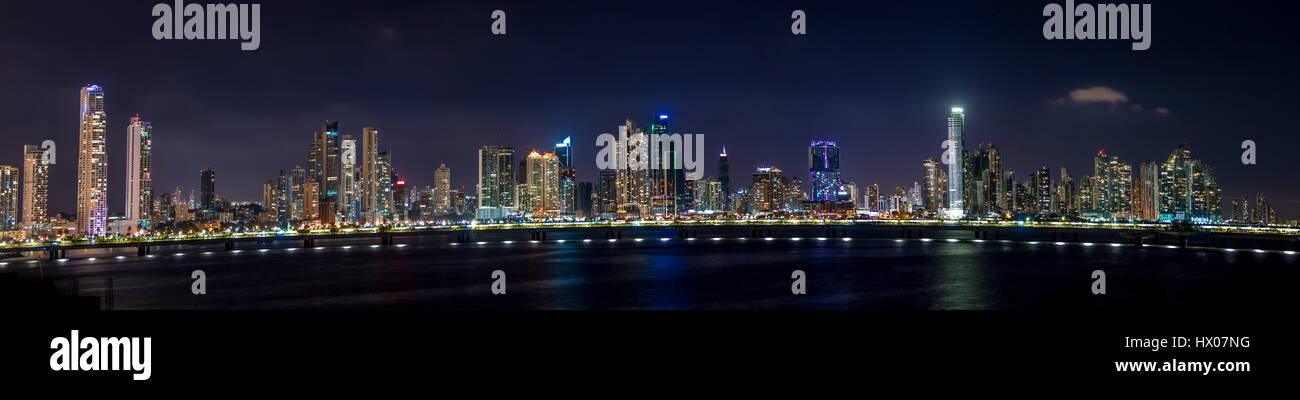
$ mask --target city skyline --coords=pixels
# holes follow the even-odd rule
[[[128,124],[125,217],[111,221],[104,209],[106,186],[104,89],[95,83],[82,88],[76,235],[101,236],[151,231],[154,224],[171,226],[192,220],[207,228],[272,223],[283,227],[307,222],[326,226],[414,222],[449,213],[479,220],[513,219],[670,218],[692,214],[842,213],[900,218],[1020,218],[1025,215],[1055,218],[1106,220],[1279,223],[1277,211],[1258,190],[1252,202],[1248,195],[1224,198],[1214,168],[1196,157],[1184,142],[1163,161],[1142,162],[1135,177],[1133,164],[1101,149],[1094,157],[1093,175],[1083,175],[1078,187],[1066,167],[1060,167],[1060,179],[1052,179],[1052,169],[1045,165],[1018,181],[1014,170],[1004,170],[1002,154],[992,143],[983,142],[971,153],[965,147],[966,112],[963,107],[952,107],[946,122],[943,161],[947,175],[932,158],[922,161],[922,179],[898,186],[894,195],[881,196],[878,183],[873,182],[864,198],[856,181],[841,177],[839,146],[832,140],[811,140],[808,146],[809,185],[771,165],[757,166],[750,187],[726,192],[727,173],[687,182],[681,167],[664,170],[626,167],[601,170],[615,174],[615,181],[576,182],[572,136],[555,144],[554,152],[529,151],[515,167],[513,146],[485,145],[478,149],[479,166],[473,198],[465,190],[450,190],[451,170],[441,163],[433,186],[406,185],[387,150],[380,150],[378,128],[362,127],[360,165],[357,160],[357,141],[340,129],[338,122],[327,121],[313,135],[306,155],[307,171],[298,166],[261,186],[261,207],[253,210],[228,199],[219,205],[215,169],[209,166],[200,171],[199,201],[177,202],[173,211],[171,198],[153,199],[150,185],[153,127],[136,113]],[[649,148],[650,163],[680,158],[675,147],[646,145],[670,134],[668,113],[651,116],[648,133],[628,118],[618,129],[628,149]],[[31,211],[42,190],[25,190],[20,203],[18,168],[4,166],[6,188],[0,203],[1,218],[11,231],[20,222],[40,228]],[[24,145],[25,164],[43,163],[35,145]],[[45,172],[38,170],[22,177],[25,188],[34,185],[25,181],[44,179]],[[718,158],[719,171],[729,170],[725,144]]]
[[[591,156],[595,134],[611,131],[623,117],[645,124],[645,114],[670,113],[683,133],[706,134],[709,155],[727,145],[734,177],[760,165],[773,165],[792,173],[803,168],[807,140],[834,139],[844,151],[842,177],[863,186],[877,183],[887,189],[921,179],[915,163],[942,154],[934,135],[935,111],[962,104],[969,113],[967,150],[982,142],[995,143],[1007,156],[1006,168],[1024,176],[1042,166],[1090,172],[1090,154],[1103,149],[1134,164],[1160,160],[1172,148],[1185,142],[1217,170],[1226,202],[1265,191],[1286,220],[1296,218],[1298,190],[1282,183],[1292,162],[1276,149],[1297,149],[1281,118],[1292,104],[1269,93],[1284,93],[1296,80],[1266,68],[1251,70],[1231,102],[1222,102],[1224,88],[1209,82],[1200,92],[1184,93],[1181,64],[1196,60],[1195,50],[1159,45],[1145,53],[1162,56],[1117,72],[1099,68],[1115,64],[1112,48],[1053,44],[1013,29],[964,25],[962,29],[1006,38],[1003,45],[962,41],[941,30],[933,42],[968,53],[1004,51],[1010,45],[1032,48],[1041,60],[1012,56],[1000,61],[966,57],[960,67],[938,62],[923,50],[885,61],[865,56],[898,49],[890,43],[852,40],[863,36],[834,13],[870,19],[874,31],[919,20],[914,8],[899,5],[869,12],[844,4],[809,9],[815,33],[802,41],[761,31],[763,15],[788,16],[778,4],[738,5],[730,28],[748,32],[749,39],[735,42],[706,39],[709,49],[735,47],[728,60],[696,46],[663,49],[670,59],[717,66],[685,70],[672,60],[596,71],[567,61],[554,86],[581,83],[562,99],[543,101],[502,88],[522,83],[518,90],[547,91],[552,83],[528,81],[500,63],[535,60],[524,44],[454,36],[500,56],[470,55],[481,74],[450,66],[452,73],[478,85],[472,90],[399,68],[388,76],[369,66],[303,69],[302,76],[279,75],[273,82],[254,74],[214,75],[202,86],[177,71],[247,65],[231,59],[239,52],[174,46],[150,50],[158,65],[119,67],[95,61],[73,68],[60,64],[61,56],[35,44],[5,43],[6,50],[32,55],[21,65],[7,65],[7,77],[40,76],[32,82],[6,81],[29,96],[20,102],[9,98],[0,110],[18,117],[10,135],[18,146],[55,139],[65,161],[50,167],[50,211],[75,210],[75,167],[69,92],[91,81],[107,88],[109,182],[125,181],[125,115],[145,114],[158,130],[153,185],[158,192],[199,189],[193,177],[207,164],[220,171],[217,194],[229,199],[258,202],[265,179],[297,164],[301,138],[325,120],[341,121],[343,132],[357,136],[366,125],[383,130],[396,167],[416,186],[432,185],[434,172],[441,163],[453,170],[451,187],[472,190],[473,149],[490,142],[508,143],[520,151],[545,150],[562,137],[573,137],[577,182],[598,182]],[[357,22],[340,22],[339,31],[321,32],[328,39],[390,61],[416,47],[445,55],[445,44],[418,44],[413,37],[425,32],[471,31],[477,10],[456,10],[447,26],[423,29],[395,12],[360,10]],[[606,56],[654,49],[655,37],[712,37],[716,29],[687,16],[627,4],[600,11],[608,15],[681,21],[682,33],[616,34],[608,41],[552,27],[532,26],[513,37],[572,58],[576,48],[594,48]],[[925,18],[992,18],[1009,26],[1041,27],[1036,7],[973,2]],[[269,24],[262,50],[238,57],[289,66],[300,53],[283,46],[299,37],[291,29],[314,17],[310,11]],[[1161,40],[1210,45],[1269,28],[1268,19],[1202,44],[1203,34],[1162,26]],[[590,26],[590,20],[567,6],[553,12],[518,3],[509,7],[512,13],[541,14]],[[155,42],[134,40],[134,29],[110,27],[102,33],[116,44],[109,51],[126,51]],[[1238,144],[1246,138],[1259,142],[1259,165],[1240,165]],[[73,13],[96,13],[149,21],[148,15],[92,4]],[[107,202],[112,215],[124,211],[122,184],[110,183]],[[1243,71],[1234,64],[1197,70],[1204,78],[1238,76]],[[628,77],[650,78],[610,93],[595,88]],[[0,152],[0,165],[21,165],[20,150]],[[1025,76],[1026,68],[1049,68],[1055,80]],[[16,20],[6,28],[42,32],[51,29]],[[400,14],[427,15],[437,6],[411,5]],[[883,81],[899,65],[924,67]],[[1261,55],[1228,48],[1238,59],[1258,61]],[[431,82],[439,89],[434,99],[409,102],[415,95],[424,98]],[[763,68],[736,68],[759,59],[772,61]],[[57,46],[65,35],[48,35],[41,44]],[[353,85],[328,78],[366,76]],[[715,163],[705,162],[705,176],[716,176]],[[805,58],[807,67],[778,59]],[[538,65],[539,71],[552,73],[561,67]],[[764,58],[752,55],[765,49],[777,52]],[[1198,11],[1169,9],[1167,16]],[[233,96],[231,90],[259,97]]]

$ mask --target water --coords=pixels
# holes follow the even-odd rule
[[[1083,239],[1097,242],[1030,242],[1033,231],[1006,232],[1016,241],[988,240],[976,243],[968,231],[926,231],[926,239],[897,240],[896,230],[849,230],[852,241],[825,237],[821,227],[776,228],[773,239],[751,238],[748,227],[704,227],[693,240],[681,238],[673,228],[624,228],[623,239],[610,243],[599,229],[552,230],[545,241],[531,244],[526,231],[475,232],[471,242],[456,244],[444,237],[397,238],[398,246],[377,247],[378,240],[317,241],[318,248],[293,248],[290,241],[264,251],[249,246],[230,253],[218,247],[176,247],[155,250],[152,257],[137,257],[135,249],[99,250],[68,254],[73,259],[32,263],[10,260],[0,272],[17,272],[26,277],[43,273],[62,282],[76,281],[82,295],[103,295],[105,277],[112,277],[115,309],[896,309],[1191,310],[1289,308],[1300,255],[1269,251],[1113,246],[1105,240],[1121,240],[1113,234],[1087,233]],[[199,268],[207,274],[207,295],[192,295],[191,272]],[[507,272],[507,294],[491,295],[492,270]],[[792,271],[806,271],[807,295],[791,295]],[[1092,295],[1093,270],[1106,272],[1107,294]]]

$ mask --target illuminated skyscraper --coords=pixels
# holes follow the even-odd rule
[[[823,202],[836,201],[841,182],[840,175],[840,168],[839,149],[836,143],[832,141],[813,141],[810,145],[808,152],[809,156],[809,167],[811,182],[811,200],[815,202]]]
[[[596,184],[595,206],[598,218],[613,218],[617,216],[618,208],[618,171],[607,170],[599,172],[599,178]]]
[[[1133,190],[1133,215],[1135,220],[1142,221],[1154,221],[1160,219],[1159,211],[1160,187],[1160,176],[1161,166],[1158,162],[1141,163]]]
[[[879,184],[873,184],[868,187],[866,195],[867,209],[873,212],[878,212],[882,211]]]
[[[753,174],[753,184],[749,192],[753,195],[752,204],[752,208],[754,212],[773,212],[782,210],[785,197],[782,172],[780,169],[773,167],[759,167]]]
[[[1061,216],[1071,216],[1076,215],[1074,203],[1077,199],[1077,190],[1072,176],[1065,167],[1061,167],[1060,180],[1056,186],[1055,196],[1054,201],[1057,214]]]
[[[339,197],[341,181],[340,175],[341,169],[340,151],[342,143],[338,122],[327,122],[322,125],[320,130],[314,133],[314,139],[309,154],[308,179],[316,183],[315,187],[318,199],[315,213],[319,218],[319,222],[324,225],[331,225],[335,224],[340,205]]]
[[[11,166],[4,165],[0,165],[0,231],[11,231],[16,230],[21,226],[19,218],[19,196],[20,178],[19,169]]]
[[[718,165],[718,179],[723,195],[722,202],[723,200],[722,209],[729,210],[732,199],[732,195],[729,178],[729,162],[727,153],[724,144],[722,147],[722,151],[719,156]]]
[[[514,148],[498,146],[483,146],[478,151],[477,199],[476,218],[481,220],[500,219],[512,214],[515,198]]]
[[[649,124],[649,137],[651,154],[649,171],[650,181],[650,202],[652,215],[660,217],[671,217],[679,215],[685,211],[688,205],[684,202],[686,195],[686,179],[684,169],[678,167],[682,161],[682,155],[684,143],[680,140],[680,135],[676,137],[670,136],[668,125],[669,116],[665,114],[659,114]]]
[[[215,170],[209,166],[201,170],[199,208],[206,211],[212,211],[216,209],[215,194]]]
[[[1221,220],[1221,195],[1213,168],[1200,160],[1191,159],[1191,150],[1185,143],[1177,147],[1160,167],[1158,202],[1160,221],[1187,221],[1199,223],[1217,222]]]
[[[436,170],[434,176],[435,183],[433,197],[433,206],[435,214],[442,215],[451,213],[450,205],[450,177],[451,171],[445,164],[441,164]]]
[[[1053,200],[1053,188],[1051,178],[1051,172],[1048,167],[1042,166],[1035,175],[1035,180],[1036,210],[1041,214],[1048,214],[1055,211]]]
[[[637,127],[631,120],[627,119],[624,124],[619,126],[619,140],[624,142],[629,156],[624,160],[620,157],[621,162],[625,163],[624,168],[619,168],[618,181],[618,213],[625,218],[639,218],[650,215],[651,184],[649,170],[649,136]]]
[[[396,180],[393,178],[396,174],[389,151],[377,151],[375,155],[374,177],[376,181],[374,186],[375,190],[374,199],[372,205],[372,215],[374,219],[371,223],[380,224],[393,220],[393,216],[397,213],[397,207],[399,199],[396,192]]]
[[[1132,209],[1131,195],[1132,187],[1132,169],[1131,165],[1124,163],[1116,156],[1108,155],[1101,150],[1094,159],[1095,172],[1092,178],[1092,191],[1094,212],[1096,217],[1111,220],[1130,218]]]
[[[364,223],[382,223],[388,211],[380,206],[381,200],[380,176],[378,156],[379,151],[378,142],[379,131],[373,127],[363,127],[359,146],[356,150],[359,174],[355,181],[360,190],[360,213]]]
[[[576,172],[572,164],[572,146],[571,137],[566,137],[563,141],[555,145],[555,152],[558,162],[558,196],[560,215],[566,218],[574,218],[578,212],[578,204]]]
[[[963,108],[952,108],[947,122],[948,138],[948,149],[951,160],[944,160],[952,162],[948,166],[948,196],[949,200],[948,213],[949,218],[961,218],[965,215],[964,188],[966,182],[963,174],[965,155],[964,145],[965,135],[965,116]]]
[[[104,96],[102,88],[97,85],[89,85],[81,89],[80,98],[80,121],[78,167],[77,228],[82,236],[91,237],[103,237],[106,232],[108,180],[106,147],[107,131],[107,118],[104,109]]]
[[[151,187],[152,132],[151,123],[146,121],[141,121],[138,114],[131,118],[128,126],[126,188],[125,219],[131,220],[149,221],[151,212],[153,197]]]
[[[527,184],[530,194],[530,207],[534,219],[555,218],[560,216],[561,209],[559,187],[560,180],[559,175],[559,157],[554,153],[547,153],[543,154],[533,151],[527,157],[527,168],[528,180]]]
[[[945,195],[947,191],[946,183],[944,177],[946,173],[942,168],[940,163],[933,159],[923,160],[924,179],[923,183],[922,204],[925,210],[930,211],[940,211],[946,208]],[[869,204],[867,208],[871,209],[875,207]]]
[[[44,151],[39,145],[24,145],[23,161],[22,194],[22,225],[27,228],[41,229],[48,225],[48,189],[49,167],[42,159]]]

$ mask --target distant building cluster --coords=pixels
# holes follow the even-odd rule
[[[597,172],[596,182],[577,182],[572,138],[562,138],[551,151],[519,153],[512,146],[484,145],[478,149],[474,189],[452,188],[451,169],[444,164],[435,169],[433,186],[409,185],[394,166],[391,152],[379,146],[380,130],[364,126],[357,135],[342,133],[338,122],[327,122],[312,134],[304,163],[282,171],[262,185],[262,202],[229,202],[217,193],[217,172],[210,166],[199,171],[199,192],[159,191],[152,182],[154,126],[136,114],[127,122],[125,202],[122,215],[108,216],[107,116],[104,111],[104,90],[96,84],[81,88],[77,158],[76,215],[53,214],[49,207],[50,169],[43,146],[24,145],[21,167],[0,165],[0,241],[228,231],[232,230],[307,229],[408,224],[527,221],[643,220],[738,218],[850,218],[1172,222],[1276,225],[1279,218],[1262,193],[1233,200],[1226,219],[1214,168],[1194,157],[1186,144],[1178,146],[1163,160],[1134,165],[1102,150],[1093,157],[1093,173],[1076,178],[1064,167],[1057,173],[1045,166],[1021,176],[1004,166],[1002,151],[988,142],[966,150],[966,110],[953,107],[947,118],[944,157],[922,161],[921,179],[883,192],[878,184],[861,186],[842,177],[839,144],[829,140],[815,140],[808,145],[808,175],[790,174],[770,164],[753,169],[749,186],[733,187],[727,149],[723,146],[716,163],[717,175],[689,179],[683,168],[637,168],[631,164]],[[669,134],[669,115],[655,115],[644,128],[627,118],[618,129],[632,138]],[[652,162],[681,160],[681,146],[650,146]],[[648,145],[646,140],[628,142],[631,152]]]

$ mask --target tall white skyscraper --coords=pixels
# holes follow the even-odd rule
[[[103,91],[100,86],[91,84],[82,88],[80,94],[80,120],[78,170],[77,227],[80,235],[87,237],[103,237],[106,231],[108,179],[106,148],[107,133]]]
[[[948,147],[947,151],[951,151],[951,158],[945,157],[944,161],[948,162],[948,193],[949,197],[948,208],[948,217],[953,218],[960,218],[964,216],[964,180],[963,173],[965,156],[964,145],[965,116],[963,108],[952,108],[947,122],[948,134]]]
[[[149,220],[152,200],[151,181],[151,161],[152,133],[151,122],[141,121],[138,114],[131,118],[128,128],[128,154],[127,159],[125,216],[127,220]]]

